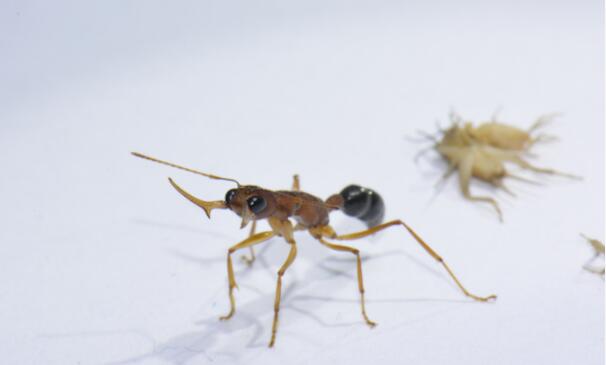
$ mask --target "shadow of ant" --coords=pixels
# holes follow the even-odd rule
[[[140,363],[152,359],[160,359],[175,365],[185,364],[197,357],[202,357],[211,362],[221,359],[234,363],[248,349],[266,348],[266,336],[270,330],[269,319],[273,314],[273,308],[268,297],[260,289],[247,285],[240,286],[258,293],[262,296],[239,306],[235,317],[228,321],[219,321],[215,315],[195,322],[195,326],[204,327],[199,330],[183,333],[159,344],[155,341],[152,351],[108,364],[116,365]],[[360,298],[337,298],[326,296],[294,295],[304,289],[321,281],[333,281],[336,287],[340,281],[334,279],[344,276],[355,282],[355,258],[329,256],[319,261],[304,273],[305,281],[300,281],[292,275],[282,294],[282,312],[293,311],[309,319],[323,327],[336,328],[359,326],[362,321],[334,322],[323,319],[313,311],[305,309],[299,304],[313,301],[327,303],[331,302],[344,303],[358,303]],[[464,298],[457,300],[434,298],[401,298],[368,299],[366,303],[405,303],[428,302],[470,303]],[[445,278],[443,274],[428,266],[412,256],[400,250],[393,250],[372,256],[365,256],[364,261],[378,260],[396,255],[405,255],[415,264],[437,276]],[[280,336],[295,337],[316,347],[323,345],[318,340],[281,328]],[[233,337],[245,331],[247,340],[238,344],[231,341],[228,351],[222,349],[221,337],[228,336]],[[275,272],[264,259],[264,253],[270,245],[263,245],[257,256],[257,263],[274,278]],[[208,261],[180,253],[176,257],[202,265]],[[334,268],[334,263],[347,264],[348,269]],[[250,269],[246,264],[240,273]],[[312,275],[315,280],[307,280]],[[225,258],[221,257],[222,264]]]
[[[132,218],[130,221],[135,224],[143,226],[154,227],[159,229],[168,230],[172,230],[182,232],[192,233],[207,236],[218,239],[223,240],[228,240],[233,236],[219,232],[205,229],[183,224],[175,223],[163,222],[142,218]]]

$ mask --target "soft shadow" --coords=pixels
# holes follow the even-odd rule
[[[241,305],[237,301],[237,311],[232,319],[219,322],[217,314],[194,322],[201,329],[180,334],[161,343],[149,339],[153,344],[153,348],[149,352],[111,363],[112,365],[144,363],[151,359],[160,359],[175,365],[182,365],[197,357],[203,357],[209,362],[223,360],[236,363],[246,349],[265,348],[269,340],[273,315],[273,295],[268,298],[264,291],[252,285],[241,286],[259,294],[259,298]],[[312,310],[307,310],[308,305],[298,305],[314,301],[323,302],[335,302],[358,303],[360,298],[335,298],[326,296],[294,295],[307,287],[317,284],[317,280],[333,280],[331,285],[338,286],[342,284],[338,277],[346,276],[352,280],[356,278],[355,257],[329,256],[319,261],[303,274],[304,278],[315,277],[315,280],[304,280],[300,281],[286,274],[282,295],[281,314],[292,310],[326,328],[357,326],[364,325],[363,321],[341,322],[330,322],[321,318]],[[465,299],[456,300],[435,298],[381,298],[379,299],[367,299],[367,303],[408,303],[427,302],[472,303]],[[401,250],[393,250],[377,255],[364,257],[364,261],[376,260],[396,255],[402,255],[407,257],[420,268],[440,277],[444,275]],[[180,252],[172,252],[175,256],[187,261],[202,265],[207,263],[224,262],[225,257],[206,259],[202,259]],[[315,346],[321,345],[312,338],[305,338],[292,329],[278,331],[278,342],[282,338],[295,338]],[[269,271],[271,275],[276,276],[262,255],[270,245],[263,245],[257,256],[254,267]],[[232,336],[241,339],[242,330],[247,333],[245,342],[234,342],[227,345],[223,337]],[[350,268],[341,270],[331,267],[336,263],[347,264]],[[222,301],[227,311],[229,304],[226,298]],[[329,274],[318,278],[318,271]],[[246,265],[240,272],[251,269]]]
[[[124,330],[98,330],[84,331],[69,333],[43,334],[38,335],[37,338],[50,339],[62,339],[84,337],[94,337],[117,336],[134,335],[141,338],[145,339],[152,346],[156,344],[156,343],[152,336],[144,331],[135,329],[126,329]]]
[[[207,257],[195,256],[180,250],[173,249],[169,249],[168,252],[173,256],[184,261],[203,267],[208,265],[217,264],[225,265],[226,262],[227,248],[224,255],[212,257]],[[271,268],[264,257],[264,253],[269,247],[272,240],[269,240],[256,251],[255,256],[256,258],[253,266],[244,264],[234,273],[238,274],[250,270],[254,267],[260,266],[267,271],[272,273]],[[232,255],[232,258],[235,265],[237,261],[244,262],[243,258],[250,256],[246,249]],[[244,254],[240,254],[240,252],[244,252]]]
[[[173,256],[179,259],[201,266],[205,266],[209,264],[225,263],[225,256],[207,258],[207,257],[194,256],[184,252],[177,250],[172,249],[168,250]]]
[[[411,303],[434,302],[463,303],[477,303],[468,299],[454,299],[432,298],[394,298],[372,299],[367,298],[365,303]],[[322,296],[299,295],[291,299],[292,302],[301,301],[317,301],[330,302],[353,303],[357,303],[361,300],[358,298],[338,298]]]
[[[243,349],[266,348],[269,340],[268,334],[271,327],[271,322],[263,323],[256,318],[265,318],[269,312],[273,313],[273,306],[265,304],[268,299],[264,297],[242,305],[238,305],[236,314],[230,320],[220,321],[217,314],[195,322],[195,326],[200,326],[201,330],[187,332],[160,343],[153,341],[154,346],[151,351],[125,359],[109,363],[106,365],[131,364],[144,363],[151,359],[160,359],[175,365],[185,364],[197,357],[204,356],[210,363],[220,358],[234,363],[242,354]],[[243,346],[230,346],[230,351],[218,351],[213,348],[217,347],[220,337],[233,335],[242,331],[252,332]],[[298,285],[298,281],[294,281],[285,287],[282,293],[283,304],[281,309],[286,309],[295,289]],[[279,336],[286,336],[288,333],[279,333]],[[229,305],[226,300],[226,311]]]
[[[259,320],[243,311],[239,311],[235,317],[227,321],[221,321],[215,316],[207,318],[194,323],[202,328],[198,330],[184,333],[174,337],[162,343],[155,343],[151,351],[125,359],[108,363],[106,365],[131,364],[144,363],[151,359],[160,359],[175,365],[185,364],[197,357],[203,356],[209,363],[221,359],[233,362],[240,356],[242,347],[235,346],[234,350],[227,351],[211,350],[218,345],[220,337],[235,334],[240,331],[252,329],[252,333],[244,346],[246,348],[264,347],[268,345],[261,341],[264,327]]]
[[[187,232],[194,233],[211,237],[216,238],[222,240],[228,240],[233,239],[233,237],[222,233],[210,231],[208,229],[196,228],[192,226],[172,223],[162,222],[141,218],[132,218],[130,221],[135,224],[158,228],[161,229],[178,231],[183,232]]]

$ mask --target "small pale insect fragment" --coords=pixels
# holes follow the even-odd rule
[[[594,252],[594,256],[582,267],[589,272],[604,276],[605,274],[605,262],[604,264],[605,247],[604,243],[596,239],[590,238],[581,233],[581,235],[591,246]],[[592,263],[601,258],[601,268],[591,265]]]
[[[446,129],[440,130],[437,136],[423,134],[434,142],[433,147],[448,163],[448,167],[441,180],[445,180],[455,172],[458,172],[460,189],[466,199],[478,202],[484,202],[492,205],[502,222],[502,213],[498,203],[493,197],[473,195],[470,190],[470,184],[472,177],[483,181],[514,195],[504,184],[503,180],[508,177],[514,179],[533,183],[534,181],[513,174],[506,169],[506,164],[511,164],[523,170],[528,170],[535,173],[557,175],[578,179],[576,176],[560,172],[550,168],[538,167],[528,162],[526,158],[534,144],[543,141],[554,140],[553,136],[537,133],[537,131],[552,119],[556,115],[546,115],[539,118],[527,129],[523,129],[498,122],[494,117],[489,121],[474,126],[472,122],[464,121],[456,113],[451,113],[451,126]]]

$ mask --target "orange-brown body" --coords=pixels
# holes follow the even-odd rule
[[[242,217],[245,224],[252,219],[256,220],[271,217],[282,220],[292,218],[303,228],[311,228],[328,224],[330,211],[339,207],[330,207],[319,198],[310,194],[299,191],[272,191],[255,186],[243,186],[232,190],[234,194],[227,205],[228,208],[235,212],[238,216]],[[258,196],[263,198],[266,202],[266,207],[262,212],[252,215],[247,206],[247,200],[254,196]]]

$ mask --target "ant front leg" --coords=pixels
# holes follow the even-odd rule
[[[435,251],[414,231],[407,224],[400,220],[394,220],[389,222],[378,225],[366,230],[354,233],[342,235],[337,235],[331,238],[339,240],[353,240],[362,238],[373,234],[377,232],[390,227],[399,225],[403,226],[424,249],[431,256],[442,265],[449,275],[464,294],[465,295],[475,300],[484,302],[496,299],[496,295],[491,295],[484,297],[478,296],[471,293],[464,287],[442,257]]]
[[[275,343],[276,336],[278,325],[279,314],[281,298],[282,278],[286,271],[296,258],[297,253],[297,249],[296,242],[291,238],[287,238],[287,242],[289,243],[290,247],[289,255],[281,267],[278,272],[277,282],[275,295],[274,310],[274,317],[272,325],[272,332],[270,341],[268,346],[273,347]]]
[[[245,255],[241,255],[241,260],[244,261],[247,266],[252,266],[256,258],[255,255],[253,246],[249,246],[250,256],[250,258]],[[249,234],[249,238],[256,234],[256,220],[253,220]]]
[[[228,278],[229,288],[230,310],[225,316],[221,316],[219,320],[226,320],[232,317],[235,312],[235,300],[233,292],[234,288],[237,288],[233,267],[231,256],[234,252],[240,249],[252,246],[263,242],[273,237],[276,234],[272,231],[267,231],[265,232],[258,233],[251,236],[239,243],[229,248],[227,256],[227,264]]]
[[[300,191],[300,181],[299,176],[300,175],[296,174],[294,175],[293,176],[292,190],[294,191]]]

